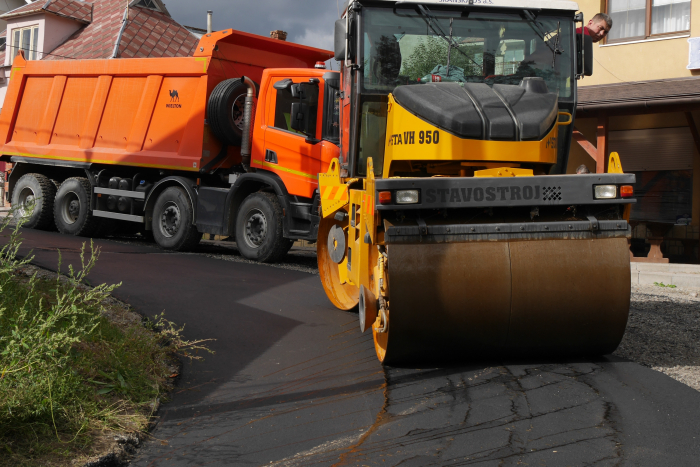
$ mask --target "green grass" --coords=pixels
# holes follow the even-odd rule
[[[151,320],[142,320],[108,296],[119,285],[87,287],[82,284],[100,255],[97,249],[83,245],[82,266],[79,271],[70,268],[66,276],[38,277],[36,273],[27,274],[29,259],[17,260],[16,256],[20,243],[19,230],[15,227],[8,245],[0,250],[0,466],[42,465],[70,465],[76,459],[86,458],[104,450],[116,433],[144,431],[157,401],[171,388],[172,367],[177,367],[176,355],[199,359],[192,352],[206,350],[201,341],[189,342],[181,338],[181,329],[160,315]]]
[[[670,288],[675,288],[678,286],[671,284],[665,284],[662,282],[654,282],[654,285],[661,287]]]

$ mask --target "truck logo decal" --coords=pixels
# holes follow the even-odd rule
[[[179,95],[177,90],[169,90],[170,99],[170,103],[166,104],[166,108],[181,108],[181,104],[179,104]]]
[[[467,188],[435,189],[431,188],[426,190],[426,204],[443,203],[462,203],[488,201],[504,201],[509,200],[514,201],[540,199],[541,187],[537,185],[532,186],[531,185],[520,186],[475,188]]]

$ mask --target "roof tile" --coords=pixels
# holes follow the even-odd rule
[[[192,56],[198,41],[196,37],[166,14],[154,10],[138,7],[130,7],[130,19],[122,34],[117,55],[122,58],[139,57]],[[51,6],[65,15],[72,8],[78,8],[72,15],[85,14],[85,6],[90,5],[92,22],[75,33],[65,42],[54,50],[52,54],[74,58],[108,58],[112,56],[115,42],[121,29],[124,12],[124,0],[96,0],[92,3],[85,3],[74,0],[52,0]],[[60,59],[60,57],[46,56],[44,60]]]

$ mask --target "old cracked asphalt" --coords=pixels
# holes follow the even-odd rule
[[[90,279],[94,283],[124,281],[115,295],[149,316],[165,310],[168,319],[187,324],[185,334],[189,339],[215,338],[216,355],[194,364],[186,364],[171,401],[161,408],[153,440],[144,444],[132,464],[138,466],[261,465],[392,465],[413,466],[442,465],[544,465],[548,466],[579,465],[685,466],[700,464],[700,393],[664,375],[634,363],[611,358],[570,362],[473,362],[455,366],[408,368],[382,368],[375,359],[370,335],[359,333],[355,314],[336,311],[325,297],[316,275],[272,267],[222,261],[195,254],[168,253],[153,247],[97,240],[103,254]],[[55,270],[60,248],[64,265],[76,264],[82,239],[46,232],[24,230],[23,254],[32,248],[36,265]]]

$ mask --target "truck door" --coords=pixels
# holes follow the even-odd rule
[[[321,168],[322,144],[306,143],[308,136],[291,128],[291,112],[292,104],[300,100],[292,96],[291,90],[288,85],[285,89],[271,89],[267,110],[264,159],[262,163],[263,168],[276,172],[283,180],[290,195],[294,195],[311,198],[317,186],[317,178]],[[314,119],[316,132],[313,138],[317,140],[321,140],[322,102],[322,93],[318,93],[319,86],[306,86],[307,92],[304,101],[309,107],[309,116]],[[308,78],[293,78],[294,83],[309,83]],[[273,83],[284,80],[284,77],[273,78]]]

